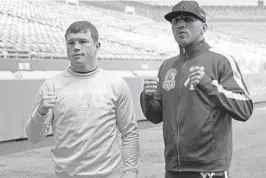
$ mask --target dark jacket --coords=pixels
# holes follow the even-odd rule
[[[228,170],[231,161],[232,151],[232,118],[239,121],[247,121],[253,113],[253,103],[251,99],[238,66],[234,59],[230,56],[222,53],[212,48],[203,40],[187,48],[180,48],[180,55],[164,61],[159,70],[158,75],[159,80],[157,90],[155,95],[151,96],[141,93],[141,108],[146,118],[154,124],[159,123],[163,121],[163,134],[165,146],[165,162],[166,170],[173,171],[215,172]],[[188,78],[189,74],[189,69],[193,66],[200,66],[204,67],[205,74],[199,84],[195,87],[191,86]]]

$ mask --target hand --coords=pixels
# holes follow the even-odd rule
[[[189,71],[190,72],[189,76],[190,80],[190,83],[194,86],[195,86],[200,83],[201,80],[205,74],[204,69],[204,67],[194,66],[196,67],[191,67]]]
[[[40,103],[38,109],[39,114],[44,115],[46,115],[49,111],[50,108],[51,110],[54,106],[56,102],[57,96],[56,98],[55,92],[46,92],[48,93],[44,93],[41,97]]]
[[[153,78],[149,78],[151,79],[144,79],[144,92],[145,94],[150,96],[155,94],[157,87],[158,83],[157,85],[157,80]]]

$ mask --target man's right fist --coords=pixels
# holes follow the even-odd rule
[[[156,79],[152,78],[148,79],[144,79],[144,92],[145,94],[150,96],[154,94],[155,94],[157,87],[158,83]]]
[[[52,109],[55,105],[57,97],[56,98],[55,92],[47,92],[45,93],[41,96],[41,98],[40,103],[37,111],[38,111],[40,115],[46,115],[49,111],[49,109]]]

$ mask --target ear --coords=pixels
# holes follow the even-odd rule
[[[203,23],[202,26],[201,34],[203,35],[207,30],[208,27],[206,23]]]
[[[101,43],[100,42],[96,42],[96,49],[99,50],[101,46]]]

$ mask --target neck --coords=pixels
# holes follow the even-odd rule
[[[205,41],[205,39],[203,38],[199,38],[199,39],[188,45],[183,47],[181,45],[180,48],[184,48],[187,49],[192,47],[200,43]]]
[[[80,73],[89,73],[95,71],[98,67],[98,65],[95,66],[90,68],[83,67],[77,68],[75,68],[71,66],[70,68],[73,72]]]
[[[195,42],[185,47],[181,47],[181,45],[179,49],[180,49],[179,53],[180,51],[180,56],[183,57],[185,56],[186,59],[190,59],[204,52],[210,48],[210,46],[206,43],[204,39],[202,39]]]

